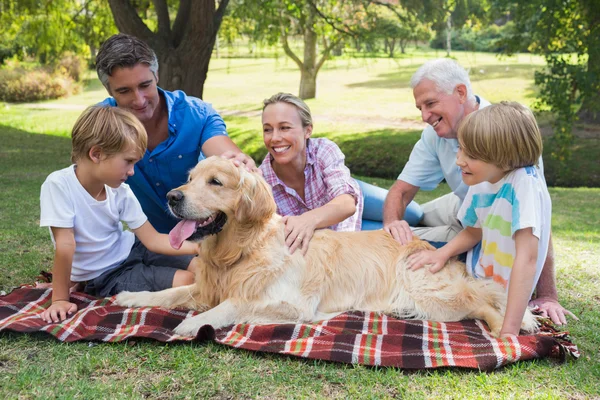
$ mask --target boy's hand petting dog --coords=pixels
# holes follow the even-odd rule
[[[432,273],[436,273],[442,269],[445,265],[448,260],[449,259],[444,256],[437,250],[425,250],[415,253],[408,257],[408,267],[410,270],[415,271],[427,265],[430,265],[429,270]]]
[[[52,305],[41,314],[41,318],[48,323],[57,323],[66,319],[71,315],[77,311],[77,305],[66,300],[61,300],[57,301],[53,301]]]
[[[285,225],[285,241],[292,255],[296,249],[301,248],[303,256],[307,254],[309,243],[313,236],[316,228],[314,220],[305,214],[300,216],[284,216],[283,221]]]

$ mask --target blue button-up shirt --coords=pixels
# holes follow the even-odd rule
[[[207,140],[216,136],[227,135],[225,123],[219,114],[208,104],[197,98],[188,96],[182,91],[169,92],[158,88],[159,94],[164,97],[168,113],[168,121],[169,137],[150,152],[146,151],[144,156],[135,166],[135,173],[127,181],[140,203],[150,222],[158,232],[168,233],[178,221],[168,210],[166,196],[167,192],[187,182],[188,173],[203,156],[201,151],[202,147]],[[112,97],[104,100],[100,105],[107,106],[118,106]]]

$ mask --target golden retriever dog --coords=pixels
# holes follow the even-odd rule
[[[384,231],[352,232],[316,231],[304,257],[299,249],[291,255],[285,243],[283,218],[276,214],[276,206],[269,186],[259,174],[249,172],[243,167],[237,167],[229,160],[218,157],[211,157],[201,162],[191,171],[189,181],[168,194],[169,207],[175,216],[183,219],[170,234],[172,246],[179,247],[184,240],[201,241],[196,259],[196,281],[194,285],[172,288],[158,292],[120,293],[115,300],[122,306],[160,306],[170,308],[180,307],[205,311],[198,315],[184,320],[175,330],[180,335],[195,335],[204,324],[212,325],[215,329],[237,323],[253,323],[257,324],[310,322],[328,319],[348,310],[373,311],[389,314],[402,318],[414,318],[438,321],[455,321],[472,318],[485,320],[494,336],[498,336],[503,322],[506,300],[504,288],[490,280],[476,280],[466,274],[464,264],[453,259],[439,272],[433,275],[426,267],[413,272],[407,268],[407,257],[417,251],[433,248],[427,242],[416,239],[403,247]],[[527,310],[522,327],[524,331],[531,332],[538,326],[534,316]]]

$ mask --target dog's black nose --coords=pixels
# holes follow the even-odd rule
[[[170,203],[178,202],[179,201],[183,199],[184,195],[180,190],[172,190],[168,192],[166,196]]]

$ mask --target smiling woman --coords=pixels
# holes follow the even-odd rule
[[[263,126],[263,137],[268,153],[260,167],[265,178],[272,188],[279,214],[284,216],[286,241],[292,253],[299,248],[305,253],[316,229],[328,228],[339,231],[360,231],[363,205],[362,193],[356,181],[351,177],[349,169],[344,164],[344,155],[336,144],[325,138],[310,139],[313,131],[312,118],[308,106],[298,97],[285,93],[279,93],[264,101],[262,120]]]

